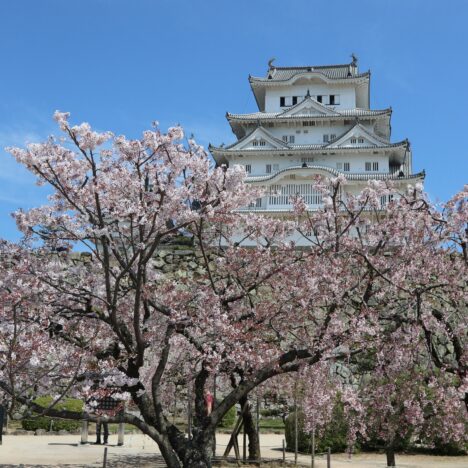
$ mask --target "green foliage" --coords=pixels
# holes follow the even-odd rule
[[[259,422],[260,429],[271,430],[280,430],[280,431],[284,430],[284,424],[282,420],[283,419],[275,418],[261,418]]]
[[[230,428],[234,425],[236,418],[237,413],[235,405],[228,410],[228,411],[224,416],[220,424],[220,427],[225,428]]]
[[[284,410],[281,408],[266,408],[260,410],[260,414],[265,417],[276,417],[276,416],[280,417],[282,414]]]
[[[334,407],[331,421],[325,429],[316,435],[316,452],[326,452],[329,446],[332,452],[342,452],[346,450],[347,444],[347,433],[348,427],[344,415],[343,404],[338,400]],[[311,434],[304,431],[304,415],[302,411],[298,412],[298,450],[301,452],[310,453],[311,449]],[[285,427],[285,436],[288,450],[294,450],[295,442],[295,413],[291,412],[286,420]]]
[[[45,416],[39,416],[32,419],[26,419],[22,420],[22,425],[23,429],[31,431],[38,429],[43,429],[47,431],[51,430],[56,431],[62,430],[73,431],[79,429],[81,425],[80,421],[52,418]],[[64,399],[54,406],[54,409],[63,409],[76,412],[81,412],[83,408],[83,403],[81,400],[73,399]],[[33,401],[40,406],[45,408],[51,405],[53,401],[52,396],[42,396]]]
[[[444,443],[439,438],[432,442],[434,443],[434,447],[428,452],[430,453],[440,455],[456,456],[460,455],[464,455],[468,453],[468,444],[461,442],[452,442]]]

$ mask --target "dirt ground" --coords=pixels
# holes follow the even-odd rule
[[[81,445],[79,435],[48,436],[18,435],[5,435],[0,450],[0,467],[4,468],[21,465],[34,468],[55,466],[71,468],[103,467],[104,446],[89,445]],[[128,434],[122,447],[117,447],[117,436],[111,436],[107,453],[107,468],[161,468],[165,466],[159,454],[156,444],[146,436],[139,434]],[[402,468],[468,468],[468,456],[460,457],[439,457],[419,455],[397,455],[397,467]],[[331,463],[332,468],[385,468],[385,455],[377,454],[363,454],[355,455],[350,460],[346,454],[332,454]],[[261,434],[262,457],[278,460],[279,467],[283,455],[281,451],[283,436],[279,434]],[[229,434],[217,434],[217,454],[222,455],[229,438]],[[299,455],[298,461],[300,465],[310,467],[310,456]],[[326,459],[322,457],[317,457],[314,468],[326,468]],[[294,454],[286,452],[286,459],[290,464],[294,459]]]

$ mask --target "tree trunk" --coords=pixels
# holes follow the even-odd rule
[[[212,441],[212,436],[210,433],[209,437],[205,437],[205,434],[201,434],[193,438],[186,450],[183,465],[184,468],[211,468],[212,464],[212,456],[213,452]]]
[[[257,431],[255,421],[251,411],[251,408],[247,397],[244,397],[239,400],[241,407],[241,412],[243,416],[243,422],[245,430],[247,436],[249,441],[248,446],[248,459],[252,461],[260,461],[260,446],[259,435]]]
[[[394,446],[392,445],[386,447],[386,451],[387,467],[396,467],[395,455]]]

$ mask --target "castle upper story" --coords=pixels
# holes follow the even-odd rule
[[[319,103],[337,110],[353,109],[357,108],[369,109],[370,99],[370,72],[359,73],[357,59],[353,54],[353,61],[348,64],[324,66],[275,67],[271,59],[268,65],[268,70],[265,77],[257,77],[249,76],[249,81],[260,112],[273,113],[280,112],[286,108],[296,105],[308,94]]]
[[[413,174],[410,144],[407,139],[391,143],[391,123],[392,109],[370,109],[370,71],[362,73],[358,69],[357,58],[352,54],[352,61],[347,64],[321,66],[277,67],[271,59],[264,77],[249,76],[249,82],[258,107],[257,111],[245,114],[226,113],[226,117],[237,139],[233,144],[209,147],[217,165],[242,165],[248,174],[247,182],[277,185],[287,180],[309,181],[314,174],[334,176],[342,173],[351,184],[358,184],[371,179],[396,179],[400,185],[410,179],[424,179],[424,173]]]

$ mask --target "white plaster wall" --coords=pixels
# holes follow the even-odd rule
[[[323,144],[323,134],[331,135],[333,134],[339,137],[352,128],[354,125],[336,125],[317,126],[305,127],[300,126],[298,127],[270,127],[266,128],[267,131],[277,138],[281,140],[284,135],[293,135],[295,139],[294,145]],[[372,125],[365,125],[371,132],[372,130]]]
[[[278,112],[283,111],[287,108],[280,107],[280,96],[306,96],[308,89],[312,96],[317,95],[325,95],[336,94],[340,95],[340,104],[332,107],[338,109],[352,109],[356,107],[356,94],[354,85],[328,85],[324,83],[316,84],[303,85],[305,84],[276,87],[266,89],[265,100],[265,112]]]
[[[346,162],[350,162],[350,173],[367,173],[371,174],[374,172],[365,171],[365,162],[379,162],[379,173],[389,173],[389,161],[388,156],[382,155],[374,155],[354,153],[346,155],[313,155],[314,161],[307,164],[312,165],[319,165],[336,169],[338,161],[342,163]],[[302,156],[297,156],[293,157],[274,155],[257,156],[244,154],[243,158],[234,157],[229,165],[239,164],[244,166],[250,163],[251,167],[251,171],[250,175],[255,176],[266,175],[266,164],[272,164],[272,173],[277,172],[273,170],[273,164],[278,164],[278,170],[285,169],[294,166],[302,166]]]

